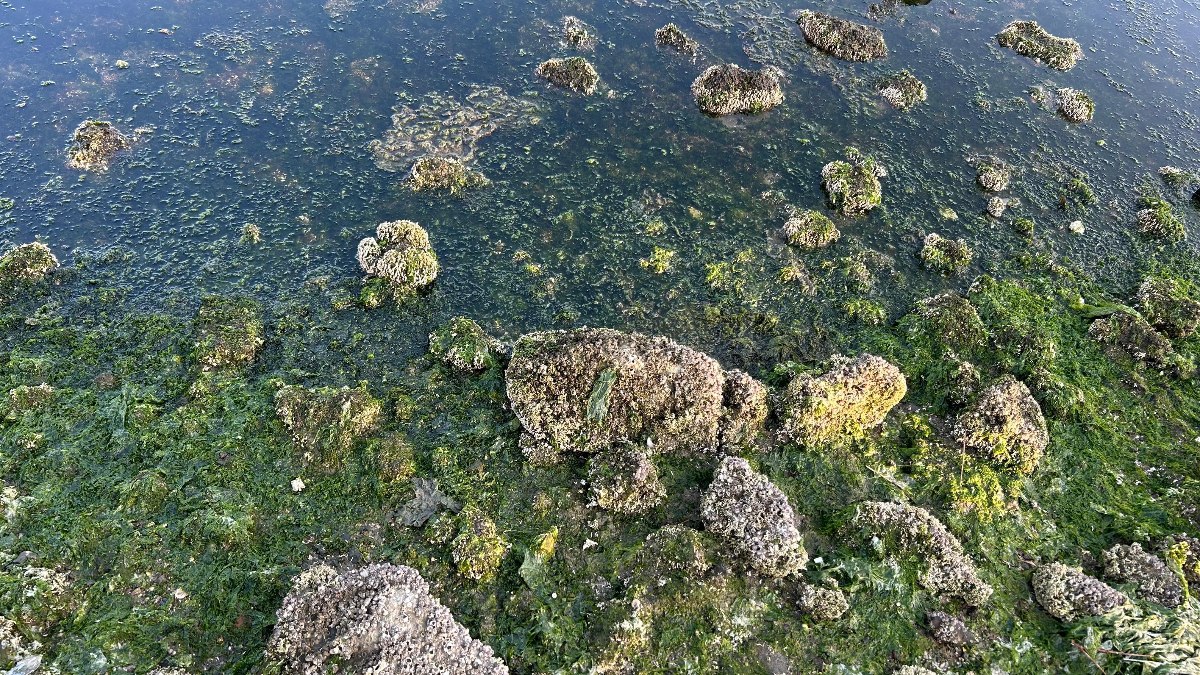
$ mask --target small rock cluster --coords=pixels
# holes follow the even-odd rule
[[[1088,94],[1080,90],[1068,88],[1061,88],[1057,90],[1058,112],[1067,120],[1074,123],[1087,122],[1092,120],[1095,110],[1095,103]]]
[[[723,458],[702,500],[701,513],[706,529],[724,538],[736,550],[747,558],[752,566],[761,573],[775,577],[784,577],[803,569],[808,559],[792,508],[785,495],[764,476],[754,471],[746,460],[728,456]]]
[[[455,370],[466,373],[478,373],[499,364],[504,347],[499,341],[489,335],[473,320],[460,316],[452,319],[429,334],[429,353]]]
[[[832,621],[838,619],[849,610],[849,603],[844,593],[839,588],[805,584],[801,586],[798,601],[798,605],[801,611],[817,621]]]
[[[598,42],[596,31],[576,16],[567,16],[562,19],[561,30],[563,40],[569,47],[583,51],[590,51],[594,50]]]
[[[666,495],[666,489],[659,478],[658,472],[649,453],[644,449],[630,445],[622,444],[593,455],[588,461],[588,481],[592,494],[600,507],[614,512],[635,515],[644,513],[662,502]]]
[[[669,23],[655,31],[655,37],[656,45],[670,48],[689,56],[696,56],[699,51],[699,43],[688,36],[674,23]]]
[[[1103,558],[1105,576],[1120,583],[1129,583],[1135,585],[1139,596],[1150,601],[1169,607],[1178,607],[1184,600],[1184,586],[1179,576],[1159,557],[1144,550],[1140,544],[1134,543],[1130,545],[1117,545],[1105,552]]]
[[[1191,298],[1184,283],[1179,279],[1159,277],[1149,277],[1141,283],[1136,294],[1135,301],[1141,314],[1154,328],[1170,338],[1179,339],[1192,335],[1200,325],[1200,302]]]
[[[1011,168],[997,161],[984,161],[977,166],[977,182],[980,187],[987,192],[996,193],[1006,190],[1011,179]]]
[[[54,270],[59,267],[59,262],[48,246],[40,242],[35,242],[17,246],[5,252],[0,258],[0,305],[13,301],[23,289],[42,281]]]
[[[415,192],[434,191],[448,192],[452,194],[458,194],[470,188],[485,186],[489,183],[488,179],[479,172],[469,168],[459,159],[445,157],[425,156],[416,160],[404,179],[404,183]]]
[[[936,233],[930,233],[925,238],[919,255],[922,262],[927,268],[945,275],[951,275],[959,272],[968,267],[973,257],[973,253],[967,243],[963,239],[953,240],[942,236]]]
[[[698,107],[707,114],[717,116],[736,114],[756,114],[772,109],[783,102],[784,96],[780,79],[774,70],[767,68],[755,71],[743,69],[733,64],[710,66],[692,83],[691,90]]]
[[[85,171],[102,172],[109,168],[112,160],[118,152],[127,148],[131,145],[130,139],[117,130],[113,124],[105,121],[87,120],[80,124],[73,133],[72,140],[67,152],[68,166],[72,168]]]
[[[907,110],[920,102],[927,100],[927,89],[925,84],[906,69],[897,73],[891,74],[880,79],[877,84],[878,93],[890,104],[900,110]]]

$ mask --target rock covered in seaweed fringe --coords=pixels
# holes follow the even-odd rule
[[[698,107],[707,114],[717,116],[736,114],[756,114],[772,109],[783,102],[784,94],[779,76],[773,69],[766,67],[756,71],[743,69],[734,64],[723,64],[710,67],[692,82],[691,91]]]
[[[864,354],[853,360],[840,356],[834,356],[830,370],[819,377],[804,374],[796,376],[789,384],[780,401],[781,428],[780,435],[785,441],[808,446],[819,446],[852,438],[882,423],[888,413],[903,397],[907,391],[906,380],[898,368],[880,357]]]
[[[569,47],[583,51],[590,51],[594,50],[598,42],[596,31],[590,26],[577,17],[568,15],[564,17],[561,24],[561,32],[563,40]]]
[[[661,503],[666,493],[650,454],[643,448],[626,444],[620,444],[592,456],[588,463],[588,481],[594,498],[601,508],[624,514],[642,514]]]
[[[701,513],[706,529],[722,537],[758,571],[769,576],[782,577],[803,570],[808,558],[801,535],[796,525],[794,512],[784,493],[764,476],[754,471],[745,459],[726,456],[721,461],[710,485],[702,498]]]
[[[1104,347],[1106,353],[1112,358],[1119,359],[1123,357],[1155,366],[1183,365],[1168,338],[1156,330],[1140,315],[1123,311],[1094,321],[1089,327],[1088,336]]]
[[[67,165],[71,168],[86,171],[101,172],[109,167],[114,156],[131,145],[131,141],[111,123],[106,121],[86,120],[75,129],[70,146],[67,151]]]
[[[828,196],[833,207],[843,215],[850,216],[863,215],[882,204],[882,186],[879,179],[887,176],[886,168],[872,157],[865,155],[856,148],[850,147],[845,150],[846,159],[833,161],[825,165],[822,170],[822,186]]]
[[[988,160],[978,164],[976,182],[984,191],[995,193],[1006,190],[1011,179],[1011,169],[1006,165],[996,160]]]
[[[1130,545],[1117,545],[1104,552],[1105,576],[1118,582],[1134,584],[1140,597],[1168,607],[1176,607],[1184,601],[1184,587],[1181,579],[1161,558],[1144,550],[1140,544],[1134,543]]]
[[[364,238],[358,244],[357,259],[362,269],[368,276],[384,280],[398,298],[410,294],[433,283],[440,270],[436,255],[433,250],[427,232],[416,222],[405,220],[380,223],[377,228],[375,237]]]
[[[582,57],[573,57],[548,59],[540,64],[535,71],[538,76],[545,79],[555,86],[566,88],[584,95],[590,95],[595,92],[599,81],[599,76],[593,65]]]
[[[683,54],[695,57],[699,51],[699,42],[686,35],[675,23],[669,23],[655,31],[655,41],[657,46],[670,48]]]
[[[1064,622],[1069,622],[1080,616],[1099,616],[1128,602],[1128,598],[1124,594],[1075,568],[1056,562],[1040,566],[1033,574],[1031,580],[1035,598],[1047,613]]]
[[[863,62],[887,57],[887,49],[882,32],[879,29],[809,10],[800,11],[797,21],[807,41],[825,53],[844,60]]]
[[[1170,203],[1158,195],[1145,195],[1139,198],[1139,204],[1142,208],[1138,212],[1136,216],[1136,225],[1140,234],[1150,239],[1158,239],[1173,243],[1182,242],[1186,237],[1186,231],[1183,222],[1174,211]]]
[[[472,319],[460,316],[452,319],[429,334],[429,353],[459,372],[480,372],[497,365],[504,348],[500,342],[489,335]]]
[[[0,258],[0,293],[6,288],[11,288],[24,284],[31,284],[41,281],[52,271],[59,267],[59,262],[47,245],[39,241],[26,244],[19,245],[5,252]]]
[[[460,515],[462,525],[459,535],[452,541],[452,557],[460,574],[467,578],[478,581],[488,581],[494,577],[509,547],[508,543],[499,536],[495,522],[475,507],[464,508]]]
[[[1026,385],[1010,375],[1004,375],[980,394],[972,405],[957,418],[951,434],[963,447],[984,457],[999,466],[1011,469],[1022,475],[1031,474],[1037,466],[1049,441],[1047,425],[1039,404],[1033,397]]]
[[[489,181],[482,173],[468,168],[460,159],[444,157],[427,156],[417,159],[404,179],[404,183],[415,192],[431,191],[442,191],[457,194],[467,189],[489,185]]]
[[[955,274],[966,268],[970,263],[973,257],[972,251],[964,240],[952,240],[935,233],[930,233],[925,238],[919,255],[921,260],[926,267],[945,275]]]
[[[203,298],[195,323],[198,338],[196,347],[201,367],[205,370],[248,365],[254,361],[264,342],[265,331],[261,305],[252,298],[210,296]]]
[[[783,233],[789,245],[808,250],[823,248],[837,241],[841,234],[832,220],[819,211],[811,210],[804,210],[787,220],[783,227]]]
[[[894,107],[900,110],[907,110],[918,103],[927,100],[927,89],[925,84],[907,70],[885,76],[878,81],[877,88],[880,95]]]
[[[1063,71],[1070,70],[1083,55],[1081,45],[1074,39],[1057,37],[1049,33],[1035,21],[1014,21],[1005,27],[996,37],[999,44],[1020,54],[1045,63],[1051,67]]]
[[[1185,283],[1181,279],[1164,277],[1148,277],[1140,284],[1135,300],[1142,315],[1153,327],[1171,338],[1179,339],[1192,335],[1200,325],[1200,303],[1190,297]]]
[[[810,584],[803,584],[800,589],[798,600],[799,609],[817,621],[832,621],[838,619],[849,610],[849,603],[844,593],[837,586],[829,587]]]
[[[894,502],[864,502],[859,504],[847,526],[849,535],[858,540],[876,542],[886,556],[898,553],[900,557],[919,561],[926,566],[918,575],[918,583],[935,594],[957,597],[972,607],[982,606],[992,596],[993,588],[980,579],[973,563],[966,555],[960,543],[939,520],[923,508]]]
[[[1080,90],[1069,88],[1061,88],[1057,90],[1058,112],[1067,120],[1074,123],[1087,122],[1092,120],[1095,110],[1095,103],[1088,94]]]
[[[375,430],[382,414],[382,405],[362,386],[355,388],[343,387],[339,388],[327,387],[312,389],[297,385],[284,385],[275,393],[275,412],[301,452],[303,463],[331,473],[341,467],[344,458],[358,439]]]
[[[418,673],[428,675],[451,673],[508,674],[508,669],[487,644],[472,638],[467,629],[456,621],[449,610],[432,597],[429,586],[411,567],[386,564],[376,564],[340,572],[322,564],[298,575],[276,616],[276,626],[265,651],[268,661],[280,666],[283,675],[323,675],[330,672]]]
[[[560,451],[598,452],[620,442],[643,445],[654,452],[711,452],[731,433],[749,441],[758,434],[765,412],[765,389],[750,377],[724,372],[713,358],[667,339],[605,329],[581,329],[531,333],[518,339],[506,372],[506,389],[513,411],[525,430],[520,443],[531,461],[539,463],[555,462]]]

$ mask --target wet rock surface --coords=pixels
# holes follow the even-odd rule
[[[414,221],[401,220],[382,223],[377,227],[376,236],[362,239],[357,246],[357,260],[361,268],[368,276],[382,280],[397,298],[408,296],[433,283],[440,271],[440,267],[426,231]]]
[[[656,45],[673,49],[678,52],[690,56],[696,56],[699,51],[699,43],[687,35],[675,23],[669,23],[655,31]]]
[[[1024,474],[1030,474],[1035,470],[1049,442],[1047,426],[1040,406],[1024,383],[1006,374],[981,392],[973,404],[957,418],[952,431],[955,440],[967,449],[978,454],[999,466]]]
[[[1175,607],[1181,604],[1184,598],[1184,587],[1180,578],[1161,558],[1143,549],[1140,544],[1134,543],[1129,545],[1117,545],[1106,551],[1103,557],[1105,577],[1117,582],[1134,584],[1138,597],[1169,607]]]
[[[855,359],[836,356],[829,371],[820,376],[800,375],[793,379],[782,396],[780,415],[781,424],[780,435],[784,440],[812,447],[849,439],[880,424],[891,410],[905,395],[907,386],[904,376],[893,364],[873,355],[863,355]]]
[[[882,185],[879,179],[888,175],[883,165],[855,148],[846,148],[844,160],[836,160],[825,165],[822,170],[822,185],[834,209],[847,216],[856,216],[865,214],[882,204]]]
[[[80,124],[73,133],[71,144],[67,151],[67,164],[71,168],[83,171],[102,172],[108,169],[113,160],[119,152],[131,146],[131,140],[123,134],[110,122],[104,121],[89,120]]]

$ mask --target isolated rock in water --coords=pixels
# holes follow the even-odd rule
[[[1002,192],[1007,188],[1011,179],[1011,169],[999,161],[983,161],[977,168],[977,183],[984,190],[988,192]]]
[[[1069,121],[1075,123],[1091,121],[1095,110],[1095,104],[1091,97],[1083,91],[1069,88],[1061,88],[1057,90],[1058,104],[1058,112]]]
[[[808,250],[823,248],[837,241],[841,234],[832,220],[819,211],[805,210],[787,220],[783,227],[783,233],[787,240],[789,245]]]
[[[597,71],[587,60],[581,57],[569,57],[549,59],[540,64],[536,70],[536,74],[557,86],[569,89],[585,95],[589,95],[595,92],[599,79]]]
[[[710,66],[692,83],[691,90],[699,109],[708,114],[718,116],[733,114],[752,114],[764,112],[782,103],[784,96],[780,78],[773,69],[766,68],[756,71],[746,70],[732,64]]]
[[[1136,220],[1137,228],[1140,234],[1150,239],[1164,240],[1173,243],[1183,241],[1186,237],[1186,231],[1183,222],[1175,213],[1170,203],[1156,195],[1147,195],[1139,198],[1139,205],[1143,208],[1137,213]]]
[[[634,446],[621,444],[596,454],[588,461],[588,482],[594,497],[601,508],[625,514],[642,514],[661,503],[666,494],[666,490],[659,478],[657,470],[649,453],[645,450]]]
[[[882,32],[878,29],[809,10],[800,11],[797,21],[808,42],[822,51],[835,57],[851,61],[868,61],[886,57],[887,49]]]
[[[436,255],[433,250],[427,232],[413,221],[400,220],[381,223],[377,228],[375,237],[364,238],[358,244],[357,259],[362,269],[368,276],[384,280],[398,297],[410,294],[433,283],[440,270]]]
[[[674,23],[670,23],[657,30],[655,34],[656,45],[663,47],[668,47],[686,55],[693,56],[697,55],[699,50],[699,43],[688,36]]]
[[[881,78],[877,84],[877,89],[880,95],[894,107],[900,110],[907,110],[919,102],[927,101],[927,92],[926,85],[908,71],[904,70]]]
[[[966,268],[970,263],[973,257],[973,252],[964,240],[952,240],[935,233],[931,233],[925,237],[920,257],[923,263],[927,268],[945,275],[955,274]]]
[[[253,299],[241,297],[233,298],[210,296],[203,299],[194,324],[198,335],[197,348],[198,360],[205,371],[219,368],[244,366],[253,362],[264,342],[264,327],[261,305]]]
[[[1047,32],[1036,21],[1014,21],[1007,26],[996,36],[999,44],[1015,51],[1019,54],[1033,58],[1059,70],[1070,70],[1083,55],[1081,45],[1074,39],[1056,37]]]
[[[833,207],[844,215],[853,216],[864,214],[877,207],[882,203],[882,187],[879,179],[887,175],[886,169],[873,158],[865,155],[855,148],[850,147],[845,150],[846,159],[827,163],[822,170],[822,186],[828,196]]]
[[[746,460],[728,456],[723,458],[702,500],[701,513],[706,529],[724,538],[759,571],[769,576],[782,577],[803,570],[808,558],[801,535],[796,525],[794,512],[785,495],[764,476],[754,471]]]
[[[404,183],[415,192],[432,191],[442,191],[456,194],[471,188],[489,185],[488,179],[482,174],[467,167],[459,159],[427,156],[417,159],[404,179]]]
[[[970,606],[978,607],[984,604],[993,592],[993,588],[980,579],[973,563],[965,554],[959,541],[931,514],[923,508],[892,502],[865,502],[858,505],[855,514],[848,525],[848,534],[857,541],[878,542],[885,555],[917,560],[927,565],[919,575],[918,582],[925,588],[936,594],[957,597]]]
[[[1089,328],[1088,336],[1103,346],[1109,357],[1119,360],[1124,358],[1158,367],[1172,365],[1178,361],[1178,356],[1168,338],[1156,330],[1141,316],[1125,312],[1118,312],[1110,316],[1094,321]]]
[[[1135,298],[1139,311],[1153,327],[1171,338],[1184,338],[1193,334],[1200,325],[1200,303],[1190,297],[1186,285],[1180,279],[1161,277],[1148,277],[1140,285]]]
[[[1009,203],[1007,199],[997,196],[989,198],[985,209],[987,214],[994,218],[1001,218],[1007,210]]]
[[[827,587],[808,584],[803,584],[800,590],[798,600],[799,609],[817,621],[832,621],[841,617],[849,608],[849,603],[843,592],[835,587]]]
[[[581,51],[593,51],[598,41],[596,31],[590,26],[577,17],[573,16],[566,16],[562,21],[561,27],[562,39],[568,46]]]
[[[907,391],[905,378],[896,366],[877,356],[865,354],[853,359],[835,355],[830,371],[818,377],[805,374],[794,377],[781,399],[781,437],[786,441],[808,446],[817,446],[852,438],[881,423],[889,412],[903,397]]]
[[[1067,623],[1081,616],[1099,616],[1128,602],[1128,598],[1122,593],[1087,575],[1080,570],[1060,563],[1050,563],[1040,567],[1034,572],[1031,580],[1036,600],[1049,614]]]
[[[130,140],[122,134],[109,122],[89,120],[80,124],[74,131],[71,144],[67,151],[68,166],[75,169],[96,172],[106,170],[116,154],[130,146]]]
[[[376,563],[362,568],[340,572],[323,564],[299,574],[277,614],[277,623],[266,649],[267,660],[281,666],[283,675],[324,675],[331,672],[362,673],[417,673],[427,675],[454,673],[507,674],[509,669],[496,657],[489,646],[477,640],[430,593],[429,585],[411,567]]]
[[[711,452],[728,433],[739,429],[748,440],[760,431],[746,427],[765,416],[765,395],[747,395],[748,387],[744,377],[724,372],[715,360],[697,351],[665,339],[612,330],[586,329],[533,333],[519,338],[506,373],[507,392],[514,413],[525,428],[521,443],[532,462],[555,462],[559,451],[598,452],[619,443],[642,445],[654,452]]]
[[[474,321],[466,317],[455,317],[429,335],[429,350],[432,355],[459,372],[480,372],[498,364],[503,347],[501,343],[490,336]]]
[[[14,247],[0,256],[0,301],[19,286],[36,283],[43,280],[50,272],[59,267],[59,262],[48,246],[39,241]]]
[[[1144,599],[1169,607],[1178,607],[1184,600],[1184,589],[1182,581],[1161,558],[1143,550],[1140,544],[1135,543],[1127,546],[1119,545],[1113,547],[1104,553],[1105,576],[1120,583],[1131,583],[1136,585],[1138,595]]]
[[[285,385],[275,395],[276,413],[301,453],[305,465],[331,472],[340,468],[345,457],[358,439],[375,430],[382,413],[382,405],[362,386],[353,389],[346,387],[338,388],[326,387],[310,389],[297,385]]]
[[[1047,426],[1040,407],[1026,385],[1010,375],[1004,375],[980,394],[972,406],[956,419],[952,432],[954,439],[964,447],[1002,467],[1009,468],[1024,476],[1032,473],[1037,466],[1049,441]]]
[[[939,611],[930,611],[926,618],[931,637],[940,644],[949,646],[960,647],[974,642],[975,637],[966,625],[960,619],[947,613]]]

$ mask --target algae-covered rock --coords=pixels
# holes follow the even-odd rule
[[[809,210],[804,210],[787,220],[783,227],[783,233],[790,245],[809,250],[823,248],[837,241],[840,237],[840,232],[832,220],[819,211]]]
[[[474,321],[466,317],[455,317],[429,334],[429,353],[459,372],[480,372],[498,365],[504,348],[500,342],[490,336]]]
[[[942,611],[932,611],[927,614],[926,619],[931,637],[940,644],[955,647],[967,646],[975,641],[975,636],[961,619]]]
[[[833,207],[844,215],[851,216],[864,214],[877,207],[882,203],[882,186],[879,179],[887,175],[886,169],[873,158],[865,155],[855,148],[850,147],[845,150],[846,159],[827,163],[822,170],[822,186],[828,196]]]
[[[3,413],[2,419],[14,420],[26,413],[38,410],[55,398],[56,390],[52,386],[46,383],[42,383],[38,385],[20,385],[9,390],[6,396],[0,404],[0,413]]]
[[[745,428],[747,420],[759,419],[763,396],[744,396],[747,387],[743,377],[724,372],[715,360],[697,351],[668,340],[607,329],[585,329],[533,333],[519,338],[506,372],[507,393],[514,413],[525,428],[521,444],[533,462],[553,462],[559,451],[597,452],[618,443],[641,444],[655,452],[708,452],[716,449],[727,432]],[[747,430],[742,436],[753,436],[758,430]]]
[[[973,254],[970,248],[964,240],[952,240],[935,233],[931,233],[925,237],[920,256],[923,263],[927,268],[945,275],[955,274],[966,268],[971,262]]]
[[[907,70],[887,75],[878,80],[876,86],[878,92],[889,104],[900,110],[907,110],[918,103],[927,100],[927,89],[925,84]]]
[[[1117,582],[1134,584],[1140,597],[1168,607],[1175,607],[1181,604],[1184,598],[1184,588],[1181,578],[1159,557],[1146,551],[1137,542],[1130,545],[1117,545],[1104,552],[1105,576]]]
[[[662,527],[647,536],[639,553],[639,563],[642,569],[642,573],[651,578],[681,578],[694,580],[702,576],[712,565],[705,540],[705,535],[698,531],[682,525],[671,524]]]
[[[694,56],[699,53],[699,43],[688,36],[674,23],[669,23],[656,30],[655,37],[656,45],[673,49],[685,55]]]
[[[782,103],[784,96],[780,78],[773,69],[766,68],[756,71],[743,69],[734,64],[712,65],[692,83],[691,90],[698,107],[707,114],[717,116],[736,114],[754,114],[764,112]]]
[[[988,192],[1002,192],[1007,188],[1011,179],[1011,169],[1006,165],[998,161],[988,161],[978,164],[976,181],[982,189]]]
[[[326,471],[336,471],[357,440],[375,430],[382,414],[382,405],[361,385],[357,388],[344,387],[340,388],[325,387],[310,389],[297,385],[285,385],[278,390],[275,397],[276,413],[301,453],[305,464]]]
[[[1069,88],[1059,88],[1057,92],[1059,114],[1069,121],[1075,123],[1091,121],[1095,111],[1095,104],[1091,97],[1085,92]]]
[[[479,172],[466,167],[461,160],[454,158],[426,156],[416,160],[403,181],[411,189],[416,192],[431,191],[440,191],[458,194],[468,189],[489,185],[488,179]]]
[[[818,377],[805,374],[794,377],[783,395],[780,405],[781,427],[780,435],[786,441],[812,447],[848,439],[882,423],[888,413],[905,395],[907,388],[904,376],[897,367],[880,357],[864,354],[853,360],[839,356],[833,357],[831,370]]]
[[[120,132],[109,121],[86,120],[74,130],[71,143],[67,151],[68,166],[78,170],[98,172],[106,170],[117,153],[130,146],[130,140]]]
[[[209,296],[203,299],[195,321],[195,327],[198,337],[196,348],[199,362],[204,370],[244,366],[253,362],[264,342],[265,331],[262,314],[262,306],[252,298]]]
[[[592,494],[601,508],[625,514],[642,514],[661,503],[666,493],[650,454],[644,449],[634,446],[621,444],[603,451],[591,457],[588,463],[588,480]]]
[[[720,436],[722,446],[728,448],[752,443],[762,432],[768,413],[768,392],[763,384],[745,372],[736,369],[725,372],[724,408]]]
[[[857,506],[854,515],[847,525],[847,534],[855,540],[875,542],[885,555],[918,561],[924,567],[918,576],[918,583],[935,594],[956,597],[972,607],[981,606],[989,599],[994,589],[980,579],[973,563],[966,555],[960,543],[939,520],[923,508],[892,502],[863,502]]]
[[[1057,37],[1049,33],[1035,21],[1014,21],[1005,27],[996,37],[999,44],[1020,54],[1045,63],[1051,67],[1063,71],[1070,70],[1083,55],[1081,45],[1074,39]]]
[[[566,45],[572,48],[583,51],[593,51],[598,43],[597,31],[577,17],[573,16],[567,16],[562,19],[561,28],[562,38]]]
[[[459,533],[452,543],[452,556],[458,571],[464,577],[479,581],[487,581],[494,577],[509,547],[508,543],[499,536],[495,523],[477,508],[466,508],[460,514],[462,525]]]
[[[758,571],[769,576],[783,577],[803,569],[808,559],[801,535],[796,525],[794,512],[785,495],[764,476],[754,471],[746,460],[728,456],[723,458],[702,500],[701,514],[707,530],[722,537]]]
[[[1156,195],[1145,195],[1138,200],[1141,207],[1136,216],[1136,225],[1140,234],[1150,239],[1162,240],[1174,243],[1182,241],[1187,237],[1183,222],[1174,211],[1170,203]]]
[[[971,406],[957,418],[952,430],[953,438],[965,448],[987,459],[998,466],[1011,469],[1022,475],[1031,474],[1039,463],[1049,440],[1046,422],[1039,405],[1025,384],[1010,375],[1004,375],[982,392]]]
[[[1119,359],[1126,358],[1158,367],[1176,364],[1179,360],[1170,340],[1151,326],[1142,316],[1127,312],[1118,312],[1110,316],[1094,321],[1089,328],[1088,336],[1103,346],[1110,358]]]
[[[1168,277],[1148,277],[1139,286],[1135,299],[1140,313],[1153,327],[1171,338],[1184,338],[1193,334],[1200,325],[1200,303],[1190,297],[1187,286],[1181,279]]]
[[[588,95],[594,93],[599,82],[599,76],[594,66],[582,57],[552,58],[541,63],[536,70],[536,74],[558,87],[566,88],[581,94]]]
[[[1064,622],[1069,622],[1080,616],[1099,616],[1128,602],[1125,595],[1077,569],[1057,562],[1040,566],[1033,574],[1031,580],[1035,598],[1046,612]]]
[[[838,587],[829,587],[810,584],[803,584],[800,589],[798,600],[799,609],[806,615],[811,616],[814,620],[823,622],[836,620],[845,614],[849,609],[849,603],[844,593]]]
[[[984,347],[988,339],[988,333],[977,310],[968,298],[954,292],[947,292],[919,301],[915,306],[910,330],[913,340],[923,340],[934,339],[951,351],[972,353]]]
[[[378,673],[472,673],[501,675],[509,672],[487,644],[476,640],[431,593],[429,586],[413,568],[388,564],[374,564],[341,572],[322,564],[298,575],[276,616],[275,628],[266,648],[267,661],[279,666],[283,675],[324,675],[331,672]]]
[[[810,10],[800,11],[797,21],[807,41],[822,51],[835,57],[851,61],[869,61],[886,57],[887,49],[882,32],[878,29]]]
[[[59,266],[59,262],[48,246],[39,241],[14,247],[0,256],[0,288],[33,283],[43,280],[48,274]]]
[[[440,270],[437,258],[431,246],[428,233],[414,221],[400,220],[381,223],[377,228],[375,237],[364,238],[358,243],[357,260],[368,277],[383,280],[395,297],[399,298],[410,295],[434,282]]]

